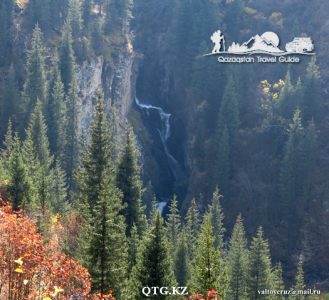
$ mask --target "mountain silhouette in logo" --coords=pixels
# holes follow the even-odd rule
[[[261,36],[257,34],[241,45],[237,44],[239,43],[234,43],[228,48],[228,52],[233,53],[239,54],[242,53],[255,53],[259,52],[264,53],[264,52],[269,53],[280,53],[285,52],[278,47],[278,42],[276,39],[275,41],[268,38],[267,39],[267,35],[269,37],[272,35],[268,35],[264,34]]]

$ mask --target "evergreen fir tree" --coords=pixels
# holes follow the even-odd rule
[[[230,153],[230,143],[228,131],[227,127],[225,126],[221,136],[220,137],[218,145],[217,152],[216,160],[214,164],[215,168],[215,174],[214,178],[215,182],[215,185],[220,185],[225,193],[228,191],[229,185],[229,179],[231,170]]]
[[[246,238],[242,219],[240,215],[239,215],[235,224],[230,241],[228,255],[226,260],[226,264],[228,281],[228,287],[226,296],[228,300],[244,300],[248,299],[248,276],[249,258],[247,246],[247,242]]]
[[[108,172],[109,168],[113,169],[113,164],[111,160],[111,148],[110,133],[108,127],[108,123],[106,115],[103,96],[102,92],[99,92],[96,106],[90,131],[90,142],[82,156],[81,168],[80,168],[78,177],[80,194],[87,202],[90,208],[92,208],[100,195],[102,182],[104,177]]]
[[[42,102],[38,101],[31,116],[28,128],[26,132],[27,139],[31,139],[35,152],[42,165],[49,169],[53,161],[53,157],[50,153],[49,147],[49,143],[47,135],[47,128],[45,120],[42,111],[41,103]]]
[[[313,119],[318,122],[318,119],[324,117],[320,110],[321,106],[321,94],[320,79],[321,79],[320,75],[319,68],[316,63],[316,59],[315,57],[311,59],[307,68],[306,76],[304,84],[304,98],[303,96],[301,107],[303,115],[303,121],[307,122]]]
[[[212,223],[215,240],[214,244],[216,248],[220,251],[221,255],[224,250],[224,236],[225,230],[223,222],[224,218],[224,214],[220,203],[222,196],[219,191],[218,187],[217,186],[213,194],[212,201],[211,205],[209,207],[209,211],[211,219],[211,223]]]
[[[117,176],[117,187],[123,192],[123,200],[126,206],[123,212],[126,219],[127,229],[127,234],[130,235],[130,231],[133,224],[137,226],[139,234],[141,234],[144,228],[146,223],[145,221],[144,208],[142,204],[142,198],[143,190],[141,176],[141,170],[138,162],[139,154],[136,146],[135,137],[131,127],[128,126],[126,133],[126,143],[119,160]]]
[[[62,82],[60,72],[55,60],[55,65],[53,78],[51,86],[50,95],[47,107],[47,122],[49,130],[49,138],[50,148],[52,152],[58,154],[62,150],[63,144],[62,137],[63,139],[64,133],[65,116],[66,108],[65,97],[64,86]]]
[[[61,155],[63,167],[66,172],[68,178],[69,188],[72,189],[74,184],[73,175],[73,171],[77,166],[79,159],[80,152],[79,135],[79,124],[80,106],[77,88],[77,84],[74,79],[70,86],[69,92],[66,98],[66,113],[64,127],[64,131],[62,151]]]
[[[75,72],[76,67],[74,51],[72,45],[72,30],[69,24],[65,24],[63,30],[62,41],[59,60],[60,66],[61,78],[64,85],[65,94],[69,93],[69,91],[76,83],[76,78]]]
[[[7,130],[7,132],[5,135],[3,143],[4,145],[4,149],[2,149],[1,154],[1,160],[4,165],[7,165],[11,153],[13,149],[14,143],[14,134],[11,119],[9,119]]]
[[[54,213],[58,213],[65,214],[69,211],[70,206],[68,200],[68,189],[66,181],[66,175],[62,168],[61,168],[59,160],[57,160],[55,165],[52,171],[51,186],[51,206]]]
[[[137,256],[137,262],[132,271],[132,274],[130,279],[132,288],[132,295],[127,299],[141,300],[145,298],[141,293],[143,287],[169,287],[176,286],[176,282],[174,276],[172,263],[165,231],[162,224],[163,223],[159,212],[156,217],[156,220],[150,231],[145,236],[140,246]],[[158,295],[155,299],[167,299],[167,296],[163,295]]]
[[[176,251],[174,257],[174,270],[175,276],[179,286],[186,286],[187,282],[188,281],[190,277],[189,270],[189,264],[190,262],[189,257],[188,244],[186,234],[183,230],[178,237],[177,246]]]
[[[282,272],[283,274],[281,263],[278,263],[272,272],[271,277],[271,289],[274,290],[284,290],[285,288],[283,280],[283,277]],[[271,300],[279,299],[280,300],[284,300],[285,298],[285,296],[276,294],[276,295],[269,296]]]
[[[269,250],[269,246],[267,240],[264,240],[262,227],[259,227],[257,234],[253,239],[251,243],[250,252],[250,259],[249,282],[249,295],[248,299],[255,300],[260,299],[265,297],[258,293],[259,290],[263,290],[268,289],[270,285],[271,269],[271,263]]]
[[[72,30],[72,37],[77,38],[81,31],[82,25],[82,12],[81,1],[79,0],[69,0],[68,3],[68,9],[67,22],[70,26]]]
[[[220,255],[219,251],[214,244],[215,240],[212,227],[210,214],[208,212],[204,217],[204,218],[197,241],[197,246],[195,252],[195,256],[191,268],[191,278],[188,284],[192,292],[199,292],[204,293],[212,289],[215,289],[219,292],[224,293],[224,287],[220,285],[220,281],[224,279],[220,277],[224,274],[222,269],[224,265],[220,259]]]
[[[305,288],[304,274],[303,267],[303,259],[300,255],[297,264],[297,269],[295,278],[295,282],[293,288],[296,291],[304,290]],[[289,299],[301,300],[305,300],[306,299],[305,295],[301,295],[303,294],[299,295],[294,295],[289,297]]]
[[[110,172],[103,175],[100,193],[96,201],[93,211],[93,216],[92,221],[93,227],[92,236],[90,242],[90,254],[91,260],[89,264],[89,270],[92,277],[93,291],[99,292],[104,294],[111,289],[119,297],[125,281],[127,277],[127,261],[128,257],[127,248],[127,241],[125,235],[126,230],[124,217],[120,213],[122,208],[120,191],[114,185],[114,176]]]
[[[194,248],[196,244],[198,233],[199,235],[200,223],[200,213],[198,208],[196,202],[195,198],[193,198],[191,204],[191,205],[187,212],[186,219],[186,223],[185,228],[187,236],[188,244],[191,245],[188,250],[189,250],[189,256],[191,260],[193,257],[194,252]]]
[[[24,86],[23,99],[24,103],[25,115],[26,120],[27,120],[35,106],[36,102],[39,100],[43,106],[46,102],[47,96],[47,83],[45,67],[45,49],[43,43],[43,35],[39,26],[36,25],[32,35],[31,46],[30,50],[28,51],[27,62],[27,71],[26,80]]]
[[[181,222],[179,213],[177,205],[177,200],[176,196],[174,196],[170,203],[169,209],[169,213],[167,217],[167,221],[166,224],[168,240],[169,240],[171,253],[174,253],[176,249],[178,241],[179,231],[180,233]]]
[[[30,165],[29,167],[32,180],[37,193],[37,199],[43,215],[44,215],[46,208],[50,208],[51,204],[51,183],[52,179],[51,168],[53,161],[52,155],[50,154],[49,145],[47,134],[47,129],[41,108],[41,103],[37,102],[36,106],[31,116],[28,129],[26,131],[26,141],[24,142],[25,148],[28,144],[29,149],[25,158]]]
[[[9,176],[10,182],[8,188],[9,194],[9,198],[12,203],[14,211],[26,206],[31,200],[30,186],[30,182],[26,168],[24,162],[22,158],[21,147],[21,143],[16,133],[13,141],[12,150],[9,159]]]

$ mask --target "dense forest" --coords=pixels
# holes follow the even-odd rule
[[[0,299],[18,300],[93,299],[208,299],[242,300],[271,299],[324,299],[329,291],[329,211],[328,96],[329,64],[327,52],[329,2],[322,0],[198,0],[0,0]],[[255,64],[220,64],[212,57],[204,57],[213,47],[210,37],[218,29],[225,33],[226,43],[247,41],[250,37],[269,31],[277,32],[283,44],[297,37],[311,37],[315,46],[315,56],[303,56],[300,63]],[[188,294],[171,295],[154,290],[144,293],[144,287],[187,287]],[[305,291],[305,294],[265,295],[265,290]],[[309,295],[320,290],[321,296]]]

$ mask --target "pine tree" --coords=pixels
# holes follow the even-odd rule
[[[128,257],[127,248],[127,241],[125,235],[125,221],[120,212],[122,208],[122,201],[120,192],[114,185],[114,176],[109,171],[109,174],[104,174],[100,192],[93,209],[94,215],[92,219],[93,229],[92,236],[90,242],[90,254],[91,260],[89,264],[89,270],[92,277],[93,291],[104,294],[111,289],[119,297],[124,283],[127,276],[127,261]]]
[[[69,0],[68,3],[68,9],[67,22],[70,26],[72,30],[72,37],[77,38],[81,31],[83,21],[82,18],[82,12],[81,1],[79,0]]]
[[[191,269],[191,273],[193,275],[188,283],[192,292],[199,292],[204,293],[212,289],[215,289],[220,292],[224,292],[224,287],[220,285],[221,279],[222,274],[223,276],[223,264],[220,259],[220,255],[219,251],[214,244],[215,240],[212,227],[210,214],[208,212],[204,217],[203,222],[201,226],[200,232],[198,236],[194,259],[192,263]]]
[[[47,106],[47,122],[49,130],[49,138],[50,148],[52,151],[52,153],[58,154],[63,146],[62,140],[64,133],[65,116],[66,108],[64,88],[61,78],[60,71],[55,60],[55,65],[53,78],[50,91],[50,95],[49,100]]]
[[[303,258],[304,257],[300,256],[297,263],[297,269],[295,278],[295,282],[293,288],[296,291],[304,290],[305,288],[304,274],[303,267]],[[305,295],[301,295],[294,295],[289,297],[289,299],[302,300],[306,299]]]
[[[247,246],[247,242],[246,238],[242,219],[240,215],[239,215],[235,224],[230,241],[228,255],[226,260],[226,264],[228,281],[228,287],[226,296],[228,300],[240,300],[249,299],[247,294],[248,290],[248,274],[249,258]]]
[[[43,43],[43,35],[39,26],[36,25],[32,35],[31,46],[30,50],[28,51],[27,62],[27,71],[26,80],[24,86],[23,99],[24,103],[25,119],[27,120],[35,106],[36,102],[39,100],[43,106],[46,102],[47,96],[47,83],[45,67],[45,49]]]
[[[258,291],[268,289],[270,285],[271,269],[271,264],[269,248],[268,242],[263,237],[263,231],[262,227],[259,227],[257,234],[253,239],[251,243],[250,252],[250,259],[249,282],[249,295],[248,299],[255,300],[260,299],[264,297],[258,293]]]
[[[274,290],[284,290],[285,288],[283,280],[283,274],[282,267],[281,263],[278,263],[274,268],[271,275],[271,289]],[[269,298],[272,300],[278,299],[280,300],[284,300],[285,298],[285,296],[276,294],[277,295],[273,295]]]
[[[66,94],[70,92],[69,91],[76,82],[76,74],[75,76],[76,67],[74,51],[72,45],[72,30],[69,24],[65,24],[63,29],[62,42],[60,52],[60,56],[59,60],[60,66],[61,78],[64,85],[64,89]]]
[[[217,186],[213,194],[212,201],[211,205],[209,207],[209,211],[213,228],[215,240],[214,244],[216,248],[220,251],[221,255],[224,249],[224,236],[225,230],[223,222],[224,218],[224,215],[220,202],[223,196],[220,193],[218,188]]]
[[[135,137],[132,128],[128,126],[126,133],[126,142],[120,158],[119,160],[117,176],[116,183],[117,181],[117,187],[123,192],[123,200],[126,206],[123,212],[126,219],[127,229],[127,234],[129,235],[133,223],[137,226],[139,234],[141,234],[145,226],[144,208],[142,204],[142,198],[143,190],[141,176],[141,169],[138,162],[139,154],[136,145]]]
[[[180,233],[181,222],[179,212],[177,205],[177,199],[175,195],[174,196],[170,203],[169,209],[169,213],[167,217],[167,221],[166,224],[168,240],[169,240],[171,253],[174,253],[176,249],[178,241],[179,231]]]
[[[132,271],[132,274],[130,279],[132,287],[132,296],[128,299],[141,300],[145,298],[141,293],[143,287],[169,287],[176,286],[176,282],[174,276],[172,263],[165,231],[162,224],[162,220],[159,211],[154,225],[151,229],[144,237],[139,249],[137,256],[137,262]],[[167,296],[162,295],[158,295],[156,299],[167,299]]]
[[[29,177],[22,158],[21,147],[21,143],[16,133],[13,142],[12,150],[9,159],[9,174],[10,182],[8,188],[9,194],[9,198],[13,205],[13,209],[17,210],[27,205],[31,200],[30,186],[30,182]]]
[[[80,167],[78,178],[80,194],[87,202],[90,208],[92,208],[100,195],[102,182],[104,177],[107,173],[109,168],[113,169],[113,164],[111,160],[111,148],[110,133],[108,127],[108,123],[106,115],[103,96],[102,92],[99,92],[96,106],[90,131],[90,141],[82,156],[81,169]]]

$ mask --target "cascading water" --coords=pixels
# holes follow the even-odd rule
[[[179,163],[170,152],[168,148],[168,144],[167,143],[171,135],[171,129],[170,122],[171,114],[166,112],[160,107],[149,104],[142,103],[136,96],[135,100],[136,104],[141,110],[145,111],[147,116],[150,116],[150,112],[156,112],[160,118],[161,122],[161,128],[155,128],[159,134],[163,148],[163,151],[165,155],[169,169],[171,172],[176,183],[181,181],[185,178],[185,174],[180,164]],[[161,212],[162,211],[170,199],[167,198],[157,204]]]

